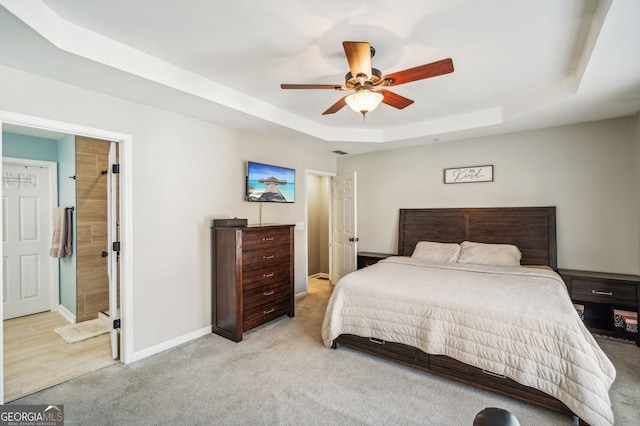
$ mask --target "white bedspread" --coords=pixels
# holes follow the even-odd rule
[[[614,424],[608,391],[615,378],[615,369],[577,315],[561,278],[552,270],[533,268],[510,268],[455,264],[429,264],[406,257],[392,257],[345,276],[337,283],[328,305],[322,328],[323,343],[329,347],[340,334],[351,334],[410,345],[430,354],[445,355],[467,364],[506,376],[521,384],[538,389],[560,400],[582,419],[593,426]]]

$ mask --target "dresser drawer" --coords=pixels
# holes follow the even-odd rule
[[[268,303],[264,303],[248,309],[243,309],[243,328],[245,331],[272,320],[286,314],[290,314],[290,297],[286,296],[279,299],[275,299]]]
[[[242,287],[245,290],[275,282],[286,280],[289,280],[291,265],[288,260],[284,262],[276,264],[270,264],[261,268],[249,269],[243,272]]]
[[[242,257],[242,267],[243,271],[259,268],[263,268],[288,262],[290,258],[290,253],[288,247],[271,247],[273,248],[263,250],[243,252]]]
[[[289,281],[288,279],[277,282],[273,282],[265,285],[257,286],[253,288],[243,288],[243,298],[244,310],[250,309],[261,304],[265,304],[272,303],[273,300],[291,295]]]
[[[287,251],[290,241],[290,228],[267,228],[249,231],[244,232],[242,244],[243,251],[256,250],[268,250],[277,247]]]
[[[578,301],[601,303],[623,306],[636,307],[636,285],[609,282],[598,280],[591,280],[583,278],[577,278],[575,277],[571,279],[571,298]]]

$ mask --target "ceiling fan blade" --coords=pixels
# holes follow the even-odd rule
[[[341,90],[343,85],[328,84],[281,84],[281,89],[328,89]]]
[[[408,106],[415,102],[410,99],[404,97],[393,92],[386,90],[379,90],[378,92],[383,94],[382,102],[398,109],[403,109]]]
[[[433,77],[453,72],[454,70],[453,63],[451,58],[447,58],[439,61],[390,74],[384,77],[385,80],[392,80],[389,86],[395,86],[419,80]]]
[[[324,112],[323,113],[322,115],[332,114],[337,112],[341,109],[346,105],[346,97],[347,96],[343,97]]]
[[[344,49],[349,65],[351,74],[354,78],[361,74],[366,75],[368,80],[372,75],[371,66],[371,48],[368,42],[353,42],[345,41],[343,44]]]

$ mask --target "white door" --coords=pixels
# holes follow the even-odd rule
[[[3,320],[50,310],[52,309],[52,293],[53,275],[52,262],[58,260],[49,257],[53,208],[49,171],[48,167],[24,163],[20,164],[7,160],[3,162],[3,273],[3,301],[4,309]]]
[[[114,171],[113,165],[117,163],[116,154],[116,143],[112,141],[109,152],[109,170],[108,168],[109,177],[107,182],[108,200],[108,246],[106,249],[108,253],[109,301],[109,312],[110,322],[113,327],[113,320],[119,320],[119,313],[117,300],[118,292],[118,260],[119,252],[113,251],[113,243],[119,240],[118,236],[117,217],[117,202],[116,198],[117,190],[117,175]],[[118,359],[118,329],[112,327],[110,335],[112,355],[113,359]]]
[[[332,200],[332,206],[333,210],[332,219],[332,262],[331,279],[334,284],[343,276],[351,272],[356,270],[357,246],[356,205],[356,171],[351,174],[345,175],[340,175],[333,177]]]

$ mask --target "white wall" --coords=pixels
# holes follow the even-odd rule
[[[640,192],[640,113],[638,113],[635,118],[636,120],[635,135],[636,145],[636,181],[635,190],[636,194]],[[637,198],[638,219],[638,236],[637,240],[638,260],[638,269],[640,269],[640,195],[638,195]]]
[[[338,158],[338,173],[358,171],[358,208],[359,250],[396,253],[398,217],[398,208],[524,206],[557,206],[558,267],[637,274],[640,270],[638,247],[639,230],[638,157],[637,117],[626,118],[453,142],[448,142],[386,152]],[[443,168],[494,164],[494,183],[443,184]]]
[[[244,202],[244,177],[246,160],[252,160],[295,168],[298,182],[304,183],[304,168],[335,172],[335,155],[326,150],[314,151],[298,148],[295,144],[268,140],[227,128],[6,68],[0,67],[0,110],[82,125],[132,135],[133,222],[131,227],[133,235],[133,301],[133,351],[142,353],[146,350],[208,327],[211,323],[210,260],[210,220],[215,217],[247,217],[250,223],[257,223],[259,204]],[[294,223],[304,220],[304,187],[296,188],[297,203],[282,205],[269,204],[263,207],[263,222]],[[306,290],[304,232],[296,231],[296,294]]]

